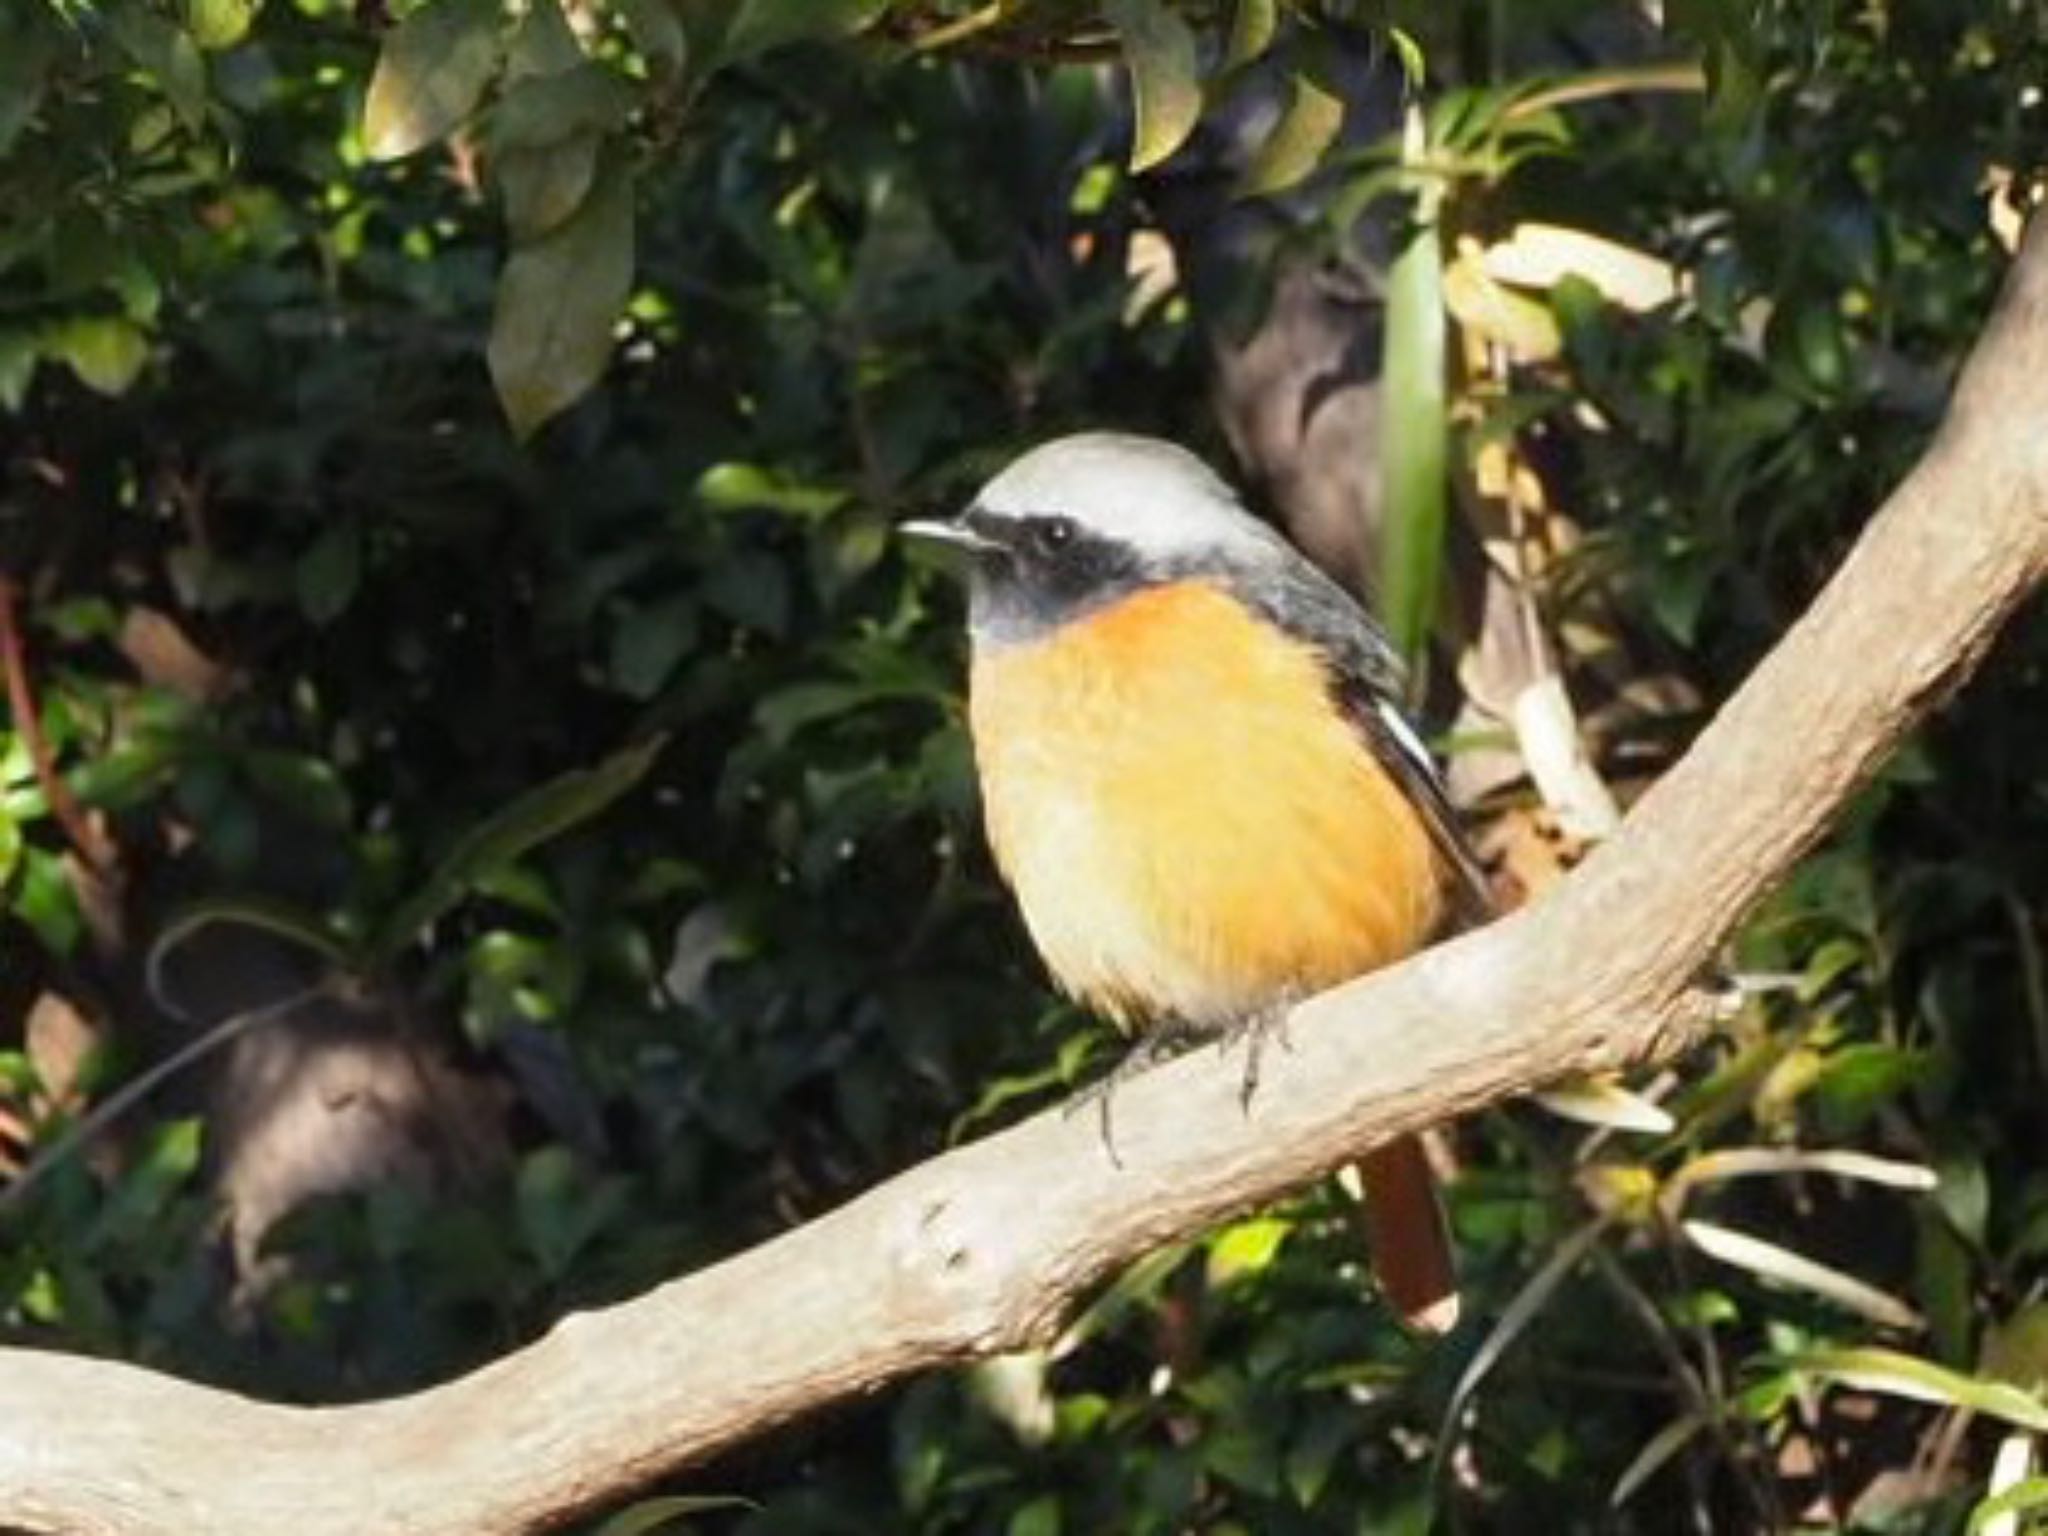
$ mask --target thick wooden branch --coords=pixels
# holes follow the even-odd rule
[[[2005,618],[2048,570],[2048,235],[2028,240],[1930,453],[1876,517],[1837,576],[1686,757],[1635,810],[1623,832],[1538,908],[1301,1006],[1248,1114],[1238,1104],[1239,1063],[1202,1051],[1131,1082],[1117,1098],[1119,1166],[1105,1157],[1092,1116],[1052,1112],[918,1167],[817,1222],[619,1307],[568,1318],[538,1343],[465,1378],[400,1400],[323,1410],[266,1405],[108,1361],[0,1351],[0,1526],[61,1532],[468,1533],[534,1530],[814,1408],[930,1367],[1047,1340],[1087,1290],[1149,1249],[1300,1186],[1380,1141],[1578,1070],[1652,1059],[1677,1048],[1698,1018],[1688,985],[1737,922],[1917,721],[1973,668]]]

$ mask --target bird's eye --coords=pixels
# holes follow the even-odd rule
[[[1072,519],[1054,516],[1034,519],[1035,541],[1043,552],[1050,554],[1063,550],[1073,542],[1078,531]]]

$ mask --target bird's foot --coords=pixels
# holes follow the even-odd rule
[[[1240,1018],[1221,1033],[1218,1043],[1220,1050],[1228,1051],[1242,1040],[1246,1048],[1245,1068],[1239,1092],[1241,1110],[1248,1115],[1251,1103],[1259,1082],[1264,1049],[1269,1039],[1277,1040],[1283,1049],[1292,1052],[1293,1046],[1287,1027],[1294,1000],[1290,996]]]
[[[1114,1142],[1112,1115],[1112,1098],[1116,1088],[1153,1067],[1213,1037],[1213,1033],[1177,1020],[1151,1028],[1139,1036],[1122,1058],[1098,1079],[1073,1093],[1062,1108],[1068,1117],[1092,1105],[1098,1110],[1101,1141],[1113,1164],[1122,1167]]]

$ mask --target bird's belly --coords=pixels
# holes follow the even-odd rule
[[[1166,1014],[1199,1026],[1221,1025],[1400,958],[1425,943],[1442,910],[1442,877],[1424,823],[1333,703],[1320,659],[1209,586],[1182,584],[1145,590],[1043,638],[977,659],[970,698],[990,839],[1042,955],[1063,989],[1127,1024]]]

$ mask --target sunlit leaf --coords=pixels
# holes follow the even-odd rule
[[[1413,664],[1422,654],[1432,627],[1441,578],[1447,521],[1448,422],[1446,388],[1446,344],[1441,249],[1434,193],[1426,189],[1416,200],[1413,217],[1388,279],[1382,374],[1384,399],[1379,443],[1384,499],[1380,578],[1381,616],[1399,653]],[[1411,161],[1424,154],[1420,114],[1409,109],[1404,153]]]
[[[1590,283],[1609,301],[1641,313],[1673,301],[1681,292],[1679,277],[1671,263],[1615,241],[1580,230],[1532,221],[1516,225],[1507,239],[1485,247],[1479,259],[1485,273],[1498,282],[1548,291],[1570,275]]]
[[[2015,1536],[2020,1524],[2014,1518],[2039,1509],[2048,1509],[2048,1477],[2026,1477],[1978,1501],[1970,1513],[1970,1522],[1964,1526],[1964,1536]],[[2011,1439],[2004,1444],[2016,1444]]]
[[[185,0],[184,9],[187,30],[198,48],[211,51],[233,47],[246,36],[262,0]]]
[[[1049,1384],[1051,1357],[1049,1350],[1034,1349],[996,1355],[968,1368],[965,1378],[979,1405],[1010,1429],[1025,1446],[1039,1446],[1049,1441],[1056,1428],[1056,1403]]]
[[[1119,34],[1134,93],[1136,122],[1129,164],[1131,171],[1143,171],[1165,160],[1183,143],[1198,121],[1202,102],[1195,37],[1187,23],[1162,0],[1107,0],[1103,11]]]
[[[602,168],[595,184],[572,216],[535,241],[515,248],[500,278],[488,353],[491,374],[502,406],[516,435],[523,438],[582,396],[601,377],[613,349],[613,329],[628,296],[633,266],[633,209],[631,177],[622,163]]]
[[[1639,1134],[1666,1135],[1677,1127],[1674,1118],[1660,1106],[1606,1078],[1580,1077],[1550,1086],[1531,1095],[1535,1102],[1556,1116],[1591,1125]]]
[[[1207,1281],[1213,1287],[1225,1286],[1236,1280],[1259,1273],[1271,1264],[1294,1226],[1290,1221],[1268,1217],[1239,1222],[1210,1242],[1206,1267]]]
[[[1242,191],[1249,195],[1272,194],[1296,185],[1313,171],[1342,128],[1346,106],[1340,97],[1325,90],[1306,74],[1297,72],[1293,78],[1288,106],[1261,145],[1245,175]]]
[[[1426,82],[1427,74],[1426,56],[1420,44],[1407,28],[1395,26],[1387,28],[1387,38],[1401,69],[1405,87],[1411,93],[1420,91]]]
[[[2007,1383],[1974,1378],[1902,1352],[1870,1347],[1806,1351],[1782,1362],[1790,1370],[1860,1389],[1958,1409],[1967,1409],[2040,1434],[2048,1433],[2048,1402]]]
[[[1862,1280],[1776,1244],[1714,1224],[1691,1220],[1681,1223],[1680,1230],[1699,1250],[1720,1261],[1747,1270],[1758,1277],[1814,1293],[1881,1325],[1906,1330],[1921,1327],[1920,1315],[1898,1298]]]
[[[393,159],[408,155],[443,138],[474,111],[501,58],[500,13],[497,0],[433,0],[406,17],[386,36],[367,93],[363,123],[364,148],[373,159]]]
[[[1814,1174],[1850,1179],[1920,1193],[1935,1189],[1936,1175],[1924,1165],[1843,1150],[1754,1147],[1725,1149],[1701,1154],[1687,1161],[1666,1181],[1664,1199],[1666,1210],[1675,1214],[1689,1191],[1697,1185],[1738,1178]]]
[[[1221,69],[1226,72],[1242,67],[1262,56],[1273,41],[1278,22],[1278,0],[1236,0]]]
[[[1446,306],[1460,324],[1489,342],[1502,346],[1515,360],[1526,363],[1550,361],[1562,351],[1562,337],[1556,320],[1547,307],[1500,284],[1490,276],[1476,251],[1463,251],[1443,275]]]
[[[119,316],[96,316],[68,320],[53,328],[45,342],[50,351],[67,363],[81,382],[102,395],[115,396],[123,395],[134,382],[148,358],[149,344],[146,334],[130,320]]]

